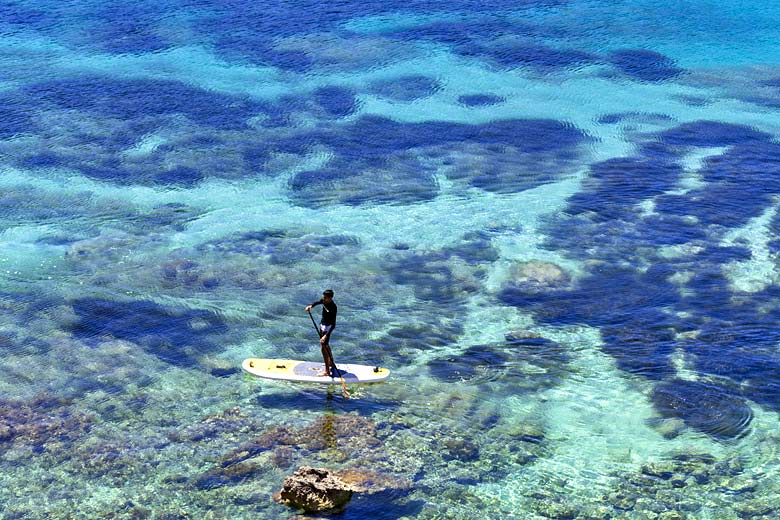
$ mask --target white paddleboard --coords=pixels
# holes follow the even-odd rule
[[[323,362],[314,362],[295,360],[256,358],[248,358],[243,361],[242,366],[243,370],[252,375],[263,378],[299,382],[306,382],[330,384],[340,384],[343,377],[344,383],[370,383],[382,381],[388,377],[390,373],[386,368],[355,364],[344,364],[340,363],[337,365],[342,377],[319,376],[324,369]]]

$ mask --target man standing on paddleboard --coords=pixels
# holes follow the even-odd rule
[[[313,306],[322,305],[322,315],[320,323],[320,344],[325,366],[324,372],[317,375],[324,376],[338,377],[338,375],[329,342],[332,332],[336,325],[337,310],[337,306],[333,299],[334,293],[332,289],[328,289],[323,292],[321,300],[314,302],[306,307],[306,312],[310,313]]]

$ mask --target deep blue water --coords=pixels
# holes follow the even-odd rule
[[[274,518],[293,513],[269,498],[299,465],[375,471],[393,483],[357,495],[339,518],[650,518],[677,513],[686,518],[773,518],[780,510],[776,440],[780,402],[780,212],[780,76],[778,6],[766,2],[524,1],[504,2],[234,2],[0,2],[0,390],[0,514],[7,518]],[[354,389],[350,401],[329,390],[259,382],[239,373],[245,356],[319,359],[304,308],[326,288],[334,288],[341,312],[334,338],[335,358],[389,367],[394,377],[386,384]]]

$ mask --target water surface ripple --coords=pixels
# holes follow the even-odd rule
[[[0,392],[0,515],[4,518],[283,518],[297,513],[272,499],[285,477],[304,465],[329,468],[360,487],[344,510],[324,514],[346,519],[471,518],[775,518],[780,512],[778,473],[780,255],[780,83],[778,5],[762,2],[583,0],[356,2],[113,2],[0,1]],[[334,289],[340,312],[332,343],[336,361],[386,366],[393,372],[388,383],[353,388],[347,401],[338,389],[256,380],[240,372],[241,360],[250,356],[319,360],[317,337],[303,308],[328,288]]]

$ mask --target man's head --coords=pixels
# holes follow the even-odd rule
[[[328,289],[323,292],[322,297],[323,295],[323,301],[330,301],[332,300],[334,295],[334,291],[330,289]]]

